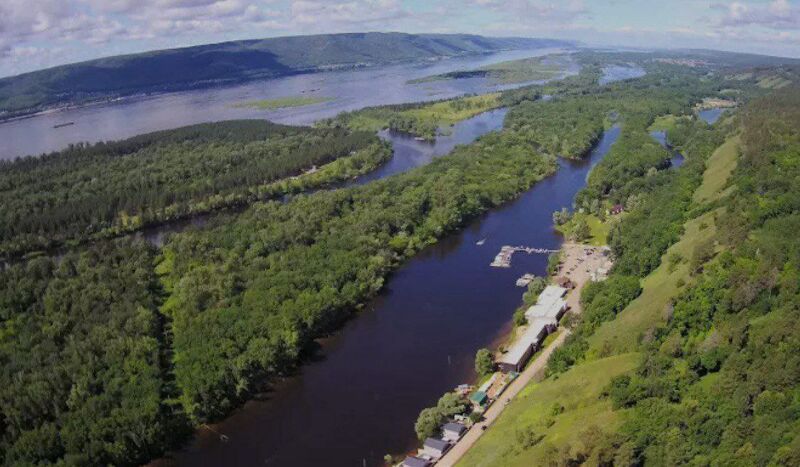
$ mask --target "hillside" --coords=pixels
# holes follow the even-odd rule
[[[58,105],[73,104],[146,92],[174,91],[259,78],[270,78],[305,72],[379,65],[407,61],[485,53],[503,50],[572,45],[565,41],[519,38],[495,38],[460,34],[444,35],[430,34],[416,35],[400,33],[351,33],[286,37],[228,42],[110,57],[52,68],[0,79],[0,117],[10,117]]]
[[[617,260],[609,280],[597,286],[601,293],[612,281],[630,277],[640,282],[642,293],[633,300],[586,294],[582,298],[585,310],[564,346],[552,353],[546,378],[528,389],[474,447],[459,465],[617,465],[797,465],[800,461],[798,339],[798,247],[793,233],[798,227],[798,110],[799,89],[790,86],[768,93],[744,88],[742,104],[735,114],[710,127],[693,117],[674,119],[667,131],[670,142],[688,157],[678,170],[665,171],[660,181],[652,173],[640,176],[636,195],[627,199],[629,210],[612,229],[609,243]]]

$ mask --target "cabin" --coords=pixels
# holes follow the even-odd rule
[[[462,435],[466,430],[466,428],[463,424],[454,422],[449,422],[442,427],[443,438],[445,441],[456,442]]]
[[[412,456],[407,456],[404,460],[401,465],[403,467],[429,467],[432,465],[430,461],[418,457]]]
[[[423,452],[434,459],[440,459],[450,447],[450,443],[441,439],[431,438],[427,438],[423,444]]]
[[[483,409],[488,401],[488,397],[485,391],[477,391],[472,394],[469,398],[473,405],[476,410],[480,410]]]

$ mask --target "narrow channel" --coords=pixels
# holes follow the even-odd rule
[[[616,127],[606,132],[584,161],[559,161],[559,170],[507,205],[486,214],[460,232],[421,252],[391,277],[383,292],[372,301],[334,337],[322,342],[316,360],[303,366],[300,374],[278,384],[272,392],[250,402],[211,430],[201,430],[189,446],[156,464],[165,465],[373,466],[382,465],[385,453],[402,453],[415,446],[413,424],[420,409],[434,404],[441,394],[473,378],[473,357],[478,348],[489,345],[508,332],[514,309],[520,304],[522,289],[515,286],[515,279],[526,272],[544,275],[547,257],[543,255],[516,254],[509,269],[492,268],[488,265],[503,244],[558,248],[563,239],[553,230],[552,211],[570,206],[577,191],[584,185],[589,171],[607,152],[621,131]]]
[[[666,149],[671,152],[670,164],[671,168],[679,168],[685,161],[685,156],[681,153],[671,146],[667,140],[667,136],[666,131],[660,130],[650,132],[650,134],[660,145]]]

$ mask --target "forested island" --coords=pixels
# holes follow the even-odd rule
[[[413,84],[420,84],[428,82],[443,80],[452,80],[472,78],[486,78],[498,83],[506,84],[523,83],[551,79],[567,74],[575,64],[569,55],[548,55],[543,57],[536,57],[517,60],[507,61],[470,70],[462,70],[436,75],[420,78],[409,82]]]
[[[553,352],[544,386],[591,380],[599,391],[556,391],[514,402],[517,413],[536,413],[529,420],[500,420],[464,462],[480,464],[487,449],[497,465],[608,463],[633,466],[643,462],[795,465],[799,450],[797,398],[800,376],[796,366],[799,250],[790,233],[798,221],[798,90],[795,84],[773,91],[762,61],[724,54],[699,54],[712,63],[698,68],[664,61],[668,54],[578,53],[582,73],[551,83],[439,102],[364,109],[323,121],[314,127],[291,127],[260,121],[218,122],[145,135],[124,141],[75,146],[53,154],[0,164],[3,253],[23,253],[59,245],[72,246],[62,257],[41,257],[11,265],[0,273],[0,457],[5,464],[130,465],[142,464],[185,441],[195,427],[224,417],[275,378],[294,372],[315,340],[334,332],[376,294],[403,263],[483,213],[509,202],[558,169],[558,158],[581,159],[608,127],[620,126],[620,138],[591,173],[574,209],[604,220],[610,207],[621,204],[627,212],[608,236],[617,263],[608,280],[588,286],[582,298],[585,310],[564,346]],[[504,127],[424,166],[365,185],[303,193],[374,169],[392,155],[374,132],[386,128],[429,139],[454,122],[497,107],[509,107]],[[240,205],[241,209],[217,215],[208,225],[170,236],[161,250],[120,234],[148,224]],[[735,99],[741,110],[711,127],[693,117],[693,108],[706,98]],[[647,71],[645,77],[599,85],[604,65],[634,62]],[[669,114],[668,141],[686,155],[687,163],[670,169],[671,153],[651,137],[652,123]],[[725,158],[716,152],[734,137],[741,144],[730,180],[713,180]],[[636,301],[666,286],[651,277],[670,269],[670,298],[640,306]],[[614,423],[595,428],[585,420],[598,412]],[[550,436],[570,422],[581,437]],[[682,252],[673,251],[689,234],[702,238]],[[775,76],[797,77],[783,68]],[[559,399],[564,394],[591,400]]]

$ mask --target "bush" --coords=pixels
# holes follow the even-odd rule
[[[476,373],[482,376],[485,376],[494,372],[495,365],[492,354],[490,350],[485,348],[483,348],[477,351],[475,359],[475,369]]]

